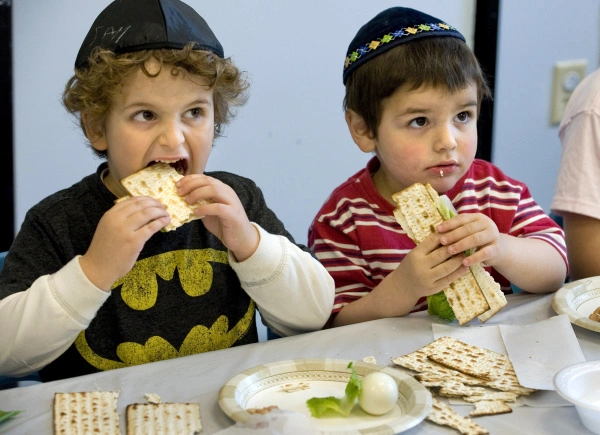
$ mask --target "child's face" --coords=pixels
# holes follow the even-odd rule
[[[121,179],[157,161],[176,162],[175,166],[182,168],[185,174],[203,173],[211,150],[214,137],[214,121],[213,90],[201,84],[202,80],[197,77],[190,78],[180,71],[178,75],[172,75],[172,65],[165,64],[157,77],[149,77],[140,70],[124,81],[116,98],[112,101],[101,139],[92,142],[95,148],[107,150],[109,173],[105,181],[110,190],[118,196],[126,194],[120,183]],[[147,68],[152,74],[159,70],[156,61],[147,62]]]
[[[429,87],[422,87],[416,90],[408,90],[403,86],[382,104],[382,115],[377,138],[371,139],[373,148],[381,163],[381,168],[374,177],[375,183],[382,196],[390,199],[392,194],[405,188],[416,182],[429,183],[440,193],[446,192],[466,173],[475,156],[477,144],[477,89],[475,85],[470,85],[458,92],[450,93],[446,90]]]

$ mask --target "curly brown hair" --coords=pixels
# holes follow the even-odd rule
[[[491,92],[480,66],[472,50],[460,39],[448,37],[425,38],[400,45],[375,57],[361,66],[349,76],[346,85],[346,92],[343,104],[344,110],[352,110],[362,117],[372,135],[377,138],[377,129],[381,121],[381,110],[383,100],[391,96],[400,86],[407,85],[414,90],[424,86],[446,89],[451,92],[459,91],[471,83],[477,87],[478,101],[478,110],[483,99],[491,97]]]
[[[90,138],[101,134],[112,102],[118,92],[119,83],[140,69],[149,77],[155,77],[159,72],[152,74],[146,69],[146,62],[153,58],[157,60],[163,65],[173,65],[172,74],[182,73],[197,76],[205,80],[213,90],[215,126],[215,138],[220,136],[223,128],[234,116],[234,107],[243,105],[247,101],[249,84],[245,73],[239,70],[232,62],[230,58],[223,59],[211,52],[193,49],[193,43],[182,49],[160,49],[146,50],[117,55],[113,51],[102,49],[95,50],[89,60],[89,66],[84,69],[76,69],[74,74],[66,84],[62,99],[64,105],[68,112],[78,117],[81,128],[92,146]],[[91,146],[97,156],[106,158],[106,151],[100,151]],[[82,115],[85,114],[85,124]]]

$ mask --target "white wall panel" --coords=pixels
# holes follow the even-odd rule
[[[298,242],[305,243],[309,224],[330,191],[362,167],[370,156],[360,152],[347,133],[342,111],[343,87],[341,77],[346,48],[359,27],[383,9],[397,5],[395,1],[315,0],[293,1],[269,0],[189,0],[210,25],[235,63],[250,74],[252,84],[250,100],[216,144],[208,166],[209,170],[227,170],[252,178],[262,189],[269,204],[284,222]],[[13,3],[14,19],[14,67],[16,226],[18,230],[27,210],[44,197],[75,182],[94,171],[99,162],[85,145],[79,127],[61,106],[60,99],[63,88],[73,71],[73,63],[81,42],[99,11],[109,3],[105,0],[20,0]],[[474,0],[413,0],[402,2],[404,6],[414,7],[445,20],[460,29],[471,42],[473,32]]]

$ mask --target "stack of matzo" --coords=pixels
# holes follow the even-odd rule
[[[168,231],[174,230],[184,224],[200,217],[194,214],[194,209],[209,201],[202,201],[193,205],[187,204],[184,198],[178,195],[177,191],[176,182],[183,177],[176,169],[166,163],[159,162],[122,179],[121,183],[132,196],[150,196],[158,200],[166,207],[167,211],[171,217],[170,223],[162,229]],[[123,196],[120,200],[127,198]]]
[[[453,310],[460,326],[478,317],[481,322],[485,322],[508,303],[499,285],[481,265],[470,266],[470,272],[464,275],[443,290],[449,303]],[[436,227],[445,220],[438,208],[440,198],[436,191],[428,184],[417,183],[391,196],[398,206],[394,211],[395,219],[407,233],[410,238],[418,244],[434,232]]]
[[[469,413],[472,417],[505,413],[513,411],[507,403],[513,403],[521,395],[528,395],[535,391],[520,384],[509,358],[505,355],[465,343],[450,337],[442,337],[428,345],[409,354],[392,359],[394,363],[417,372],[414,377],[438,395],[448,397],[457,397],[474,404],[475,408]],[[441,402],[434,400],[434,408],[428,419],[436,423],[450,426],[465,434],[484,434],[488,432],[467,417],[463,417]]]

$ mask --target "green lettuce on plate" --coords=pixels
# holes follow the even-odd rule
[[[340,414],[346,417],[349,415],[360,393],[362,385],[360,380],[353,367],[353,363],[351,361],[348,366],[351,371],[351,375],[348,384],[346,385],[344,397],[340,398],[332,396],[319,398],[315,397],[307,400],[307,405],[313,417],[318,418],[322,417],[331,412]]]

